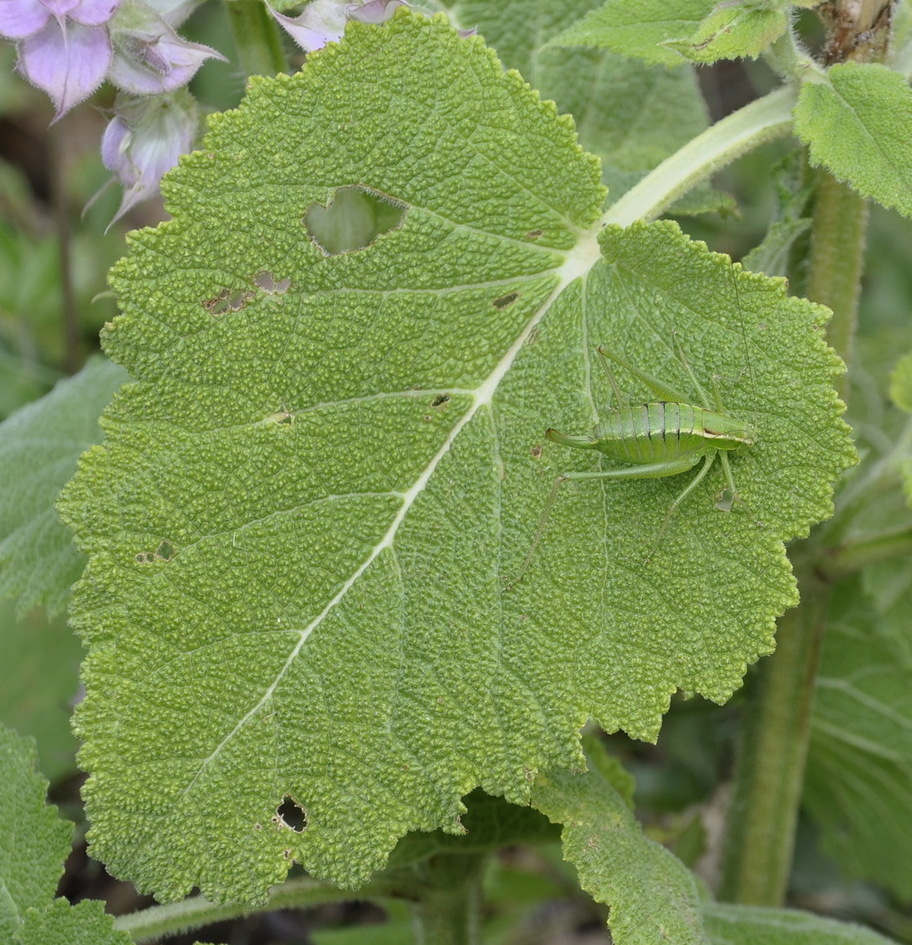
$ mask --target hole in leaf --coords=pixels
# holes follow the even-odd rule
[[[303,832],[307,826],[307,817],[306,812],[291,795],[285,795],[281,805],[278,807],[276,812],[280,822],[297,833]]]
[[[202,305],[211,315],[216,316],[242,309],[254,296],[254,292],[247,290],[236,290],[224,289],[217,295],[204,301]]]
[[[536,445],[531,448],[531,454],[532,458],[540,458],[543,452],[543,449],[541,445]]]
[[[518,299],[519,295],[517,292],[512,292],[504,296],[494,300],[492,304],[499,310],[503,309],[514,303]]]
[[[156,557],[161,560],[170,561],[176,553],[176,549],[171,542],[166,540],[161,543],[156,551]]]
[[[450,396],[446,394],[441,394],[436,396],[432,402],[430,407],[435,408],[442,407],[450,401]]]
[[[326,255],[332,256],[364,249],[382,235],[401,226],[407,207],[391,198],[368,190],[360,186],[347,186],[336,189],[325,206],[318,204],[311,205],[304,214],[303,221],[310,237]]]
[[[291,281],[290,277],[279,280],[277,280],[273,273],[268,271],[261,271],[254,276],[253,281],[257,287],[268,293],[275,294],[283,294],[287,292],[290,287]]]

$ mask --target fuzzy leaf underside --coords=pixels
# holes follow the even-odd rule
[[[831,67],[826,74],[826,81],[804,82],[795,111],[795,131],[810,148],[810,158],[813,165],[825,165],[835,177],[846,182],[862,196],[869,197],[908,216],[912,216],[912,90],[902,76],[879,64],[844,63]]]
[[[60,491],[73,474],[79,455],[102,438],[97,419],[113,394],[128,378],[123,368],[99,358],[89,362],[78,375],[60,382],[50,393],[17,412],[0,424],[0,480],[5,484],[0,493],[0,597],[16,597],[19,615],[41,602],[52,614],[60,611],[66,603],[70,587],[78,578],[86,561],[73,545],[71,532],[60,522],[54,505]]]
[[[783,283],[741,272],[669,223],[602,231],[600,262],[594,234],[603,199],[597,162],[578,150],[571,124],[501,65],[483,43],[402,10],[382,29],[353,23],[344,41],[312,56],[299,76],[254,81],[241,109],[214,118],[202,151],[184,159],[166,186],[173,221],[135,234],[112,279],[124,313],[106,334],[106,348],[139,382],[122,390],[105,416],[106,445],[89,452],[61,505],[90,559],[72,616],[91,652],[85,670],[88,697],[78,712],[93,848],[112,871],[169,900],[198,885],[208,897],[258,900],[296,859],[312,872],[350,886],[361,882],[408,830],[459,829],[460,797],[476,786],[525,804],[534,772],[578,763],[578,729],[590,715],[607,727],[654,739],[671,693],[679,687],[724,701],[739,684],[746,664],[771,649],[775,617],[796,598],[782,543],[830,512],[831,480],[853,457],[830,381],[840,365],[820,337],[826,310],[786,296]],[[666,510],[688,479],[641,480],[564,489],[524,582],[510,590],[556,473],[598,463],[544,441],[546,426],[584,433],[610,398],[592,351],[602,341],[693,396],[675,338],[696,375],[718,390],[727,410],[758,428],[758,444],[732,457],[741,500],[729,514],[713,506],[725,483],[718,465],[666,526]],[[327,257],[307,236],[303,214],[342,186],[361,186],[404,207],[402,224],[359,251]],[[307,827],[296,833],[275,812],[286,796],[306,811]],[[626,377],[633,401],[645,392]]]
[[[649,945],[661,941],[673,942],[677,945],[708,945],[702,929],[699,894],[694,876],[673,854],[647,837],[623,798],[606,782],[591,770],[585,773],[551,772],[539,776],[533,789],[531,803],[556,823],[563,824],[562,843],[565,859],[573,863],[578,871],[581,885],[597,901],[611,906],[608,925],[616,945]]]

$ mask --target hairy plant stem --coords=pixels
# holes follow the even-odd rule
[[[827,305],[834,313],[827,329],[828,340],[848,365],[852,357],[868,218],[868,206],[866,200],[824,171],[820,171],[816,182],[807,294],[810,299]],[[835,383],[841,398],[846,401],[848,390],[848,374],[843,374]]]
[[[281,909],[303,909],[325,904],[357,900],[382,902],[391,899],[414,900],[422,893],[420,889],[381,879],[375,880],[360,889],[356,894],[324,881],[305,878],[289,881],[270,890],[267,903],[254,907],[235,903],[215,904],[200,896],[189,898],[177,903],[153,906],[115,919],[114,926],[118,930],[127,932],[137,944],[197,929],[215,923],[262,912],[269,912]]]
[[[797,88],[786,85],[740,109],[715,123],[660,164],[607,210],[602,223],[626,226],[635,221],[655,219],[678,198],[738,158],[765,143],[787,135],[792,131],[792,110],[797,98]]]
[[[416,867],[426,890],[413,904],[412,909],[416,945],[481,945],[482,877],[486,854],[444,855],[432,858]]]
[[[786,613],[779,623],[776,652],[757,669],[737,763],[734,794],[728,820],[720,897],[741,904],[781,906],[788,883],[810,731],[810,720],[831,585],[816,563],[827,555],[810,540],[792,549],[802,605]],[[829,305],[834,312],[827,338],[847,363],[851,359],[868,211],[864,201],[825,172],[820,172],[815,197],[808,284],[809,298]],[[843,376],[837,387],[844,400],[849,384]]]
[[[246,76],[259,75],[271,76],[289,69],[283,49],[279,27],[262,0],[227,0],[227,8],[240,64]]]

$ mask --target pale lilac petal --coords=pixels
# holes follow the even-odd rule
[[[48,11],[52,15],[59,19],[64,18],[70,15],[71,11],[79,5],[80,0],[39,0]]]
[[[338,41],[342,34],[310,29],[300,24],[296,20],[279,13],[275,10],[271,10],[273,16],[299,46],[307,52],[312,52],[322,48],[329,42]]]
[[[343,6],[342,0],[313,0],[296,18],[290,18],[269,7],[273,16],[299,46],[307,52],[312,52],[322,48],[329,42],[337,42],[343,35],[347,18]]]
[[[161,18],[173,28],[177,28],[203,0],[144,0],[145,5],[156,11]]]
[[[104,27],[88,27],[65,20],[63,29],[55,19],[50,19],[42,31],[23,40],[19,48],[19,66],[22,73],[29,81],[46,92],[53,100],[57,109],[55,120],[96,90],[103,80],[111,62],[111,49],[107,31]]]
[[[121,217],[136,204],[158,194],[162,175],[177,163],[181,155],[192,148],[198,126],[198,114],[195,102],[185,93],[180,93],[186,97],[168,96],[157,99],[145,99],[127,104],[124,109],[125,116],[116,115],[106,130],[102,144],[103,161],[125,188],[122,203],[112,223]]]
[[[122,173],[123,157],[130,132],[127,123],[119,116],[115,116],[109,123],[102,137],[101,150],[101,155],[104,166],[116,174],[121,183],[132,185],[137,177],[135,172],[129,175],[129,179]]]
[[[9,39],[22,39],[40,31],[48,21],[51,12],[37,0],[0,0],[0,35]]]
[[[369,0],[362,5],[349,3],[345,8],[346,12],[351,18],[365,23],[380,24],[387,22],[392,16],[397,8],[401,6],[407,6],[406,0]]]
[[[206,59],[213,58],[225,61],[225,57],[210,47],[189,42],[181,38],[161,20],[162,33],[156,36],[133,34],[123,32],[115,34],[115,53],[108,75],[111,81],[121,89],[132,94],[161,94],[173,91],[189,82]]]
[[[121,0],[81,0],[78,4],[69,14],[70,18],[84,25],[98,26],[108,22],[117,10]]]

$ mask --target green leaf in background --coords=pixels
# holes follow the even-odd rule
[[[77,376],[60,382],[48,395],[25,407],[0,424],[0,479],[5,483],[0,493],[0,597],[18,597],[17,611],[20,616],[37,604],[43,604],[52,615],[60,611],[67,601],[70,587],[80,574],[86,560],[73,546],[70,532],[61,524],[54,506],[61,488],[72,477],[79,454],[101,439],[98,416],[128,376],[121,367],[98,357],[89,362]]]
[[[879,883],[904,901],[912,901],[912,849],[906,839],[912,834],[912,662],[908,637],[904,649],[878,627],[879,616],[857,579],[843,582],[834,595],[818,679],[803,801],[820,828],[824,849],[837,860],[846,875]]]
[[[73,826],[58,816],[56,809],[46,803],[47,782],[35,769],[36,752],[34,742],[0,725],[0,841],[0,941],[14,945],[130,945],[130,936],[113,930],[113,917],[104,914],[104,903],[84,901],[74,908],[65,899],[53,899],[63,868],[63,861],[69,853]]]
[[[611,200],[616,201],[627,188],[706,128],[710,119],[692,66],[673,70],[655,68],[606,50],[542,47],[572,16],[582,16],[598,4],[598,0],[569,0],[557,5],[549,0],[504,0],[495,4],[484,0],[468,0],[457,7],[461,27],[475,27],[508,67],[516,68],[543,97],[555,100],[560,112],[573,114],[582,147],[602,158],[603,182],[608,185]],[[719,209],[717,197],[712,202],[713,209]]]
[[[867,928],[854,924],[826,918],[803,911],[703,902],[702,907],[705,926],[711,945],[893,945],[892,941]]]
[[[556,46],[593,46],[607,49],[624,56],[640,58],[650,63],[672,66],[681,65],[686,61],[682,55],[665,45],[670,40],[685,39],[693,34],[715,6],[715,0],[609,0],[550,41]]]
[[[37,755],[34,742],[0,725],[0,811],[0,941],[9,942],[19,931],[28,910],[47,907],[53,897],[63,869],[63,861],[69,852],[73,829],[72,825],[60,819],[55,809],[46,804],[47,781],[37,772],[35,765]]]
[[[52,782],[75,769],[76,744],[70,725],[72,706],[78,691],[78,671],[83,651],[78,638],[67,626],[63,618],[51,621],[36,611],[17,621],[12,602],[0,602],[0,666],[4,667],[4,683],[0,693],[0,722],[13,726],[20,734],[33,736],[37,741],[39,768]]]
[[[608,904],[610,908],[609,926],[613,941],[619,945],[652,945],[663,940],[681,945],[708,942],[702,930],[698,889],[693,874],[665,848],[647,838],[626,802],[607,781],[591,771],[582,774],[555,771],[539,775],[533,788],[531,803],[555,822],[563,825],[562,838],[564,857],[575,865],[583,888],[598,902]]]
[[[813,165],[825,165],[835,177],[846,182],[861,195],[872,198],[889,208],[895,208],[907,216],[912,216],[912,90],[902,76],[879,64],[849,63],[832,66],[825,74],[816,74],[802,85],[795,111],[795,128],[798,135],[810,147],[810,159]]]
[[[783,543],[830,513],[831,481],[854,457],[831,382],[842,366],[821,339],[826,309],[786,296],[783,282],[742,272],[666,223],[599,230],[603,196],[597,162],[579,150],[571,123],[498,62],[478,37],[462,40],[443,19],[423,20],[403,8],[382,28],[351,24],[344,41],[311,56],[300,75],[255,80],[241,109],[214,118],[202,151],[185,158],[166,186],[172,221],[132,235],[130,252],[111,277],[124,311],[106,334],[106,347],[140,382],[123,388],[104,417],[107,443],[87,454],[61,505],[90,558],[72,615],[90,651],[85,670],[88,695],[78,712],[93,849],[112,871],[169,900],[198,884],[211,899],[259,900],[296,859],[310,872],[349,886],[361,883],[408,830],[460,830],[461,797],[476,787],[527,804],[532,773],[579,763],[579,729],[588,717],[651,740],[677,687],[723,701],[739,686],[746,664],[772,649],[775,617],[796,598]],[[691,389],[678,349],[732,413],[757,429],[757,444],[732,459],[741,500],[729,514],[715,507],[726,480],[715,468],[671,521],[666,512],[685,484],[677,477],[565,488],[527,575],[510,591],[556,474],[593,467],[593,456],[545,443],[546,427],[587,432],[610,397],[593,359],[602,341],[675,386]],[[405,209],[400,223],[360,251],[326,255],[302,222],[340,187],[360,187]],[[276,813],[284,801],[299,806],[307,825],[297,830]],[[644,390],[627,377],[633,402]]]
[[[908,413],[912,413],[912,352],[903,356],[897,364],[891,377],[891,397],[898,406]]]

